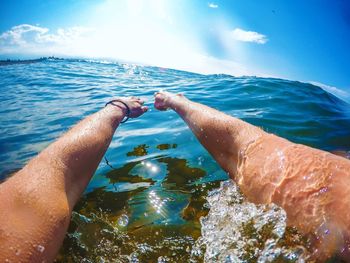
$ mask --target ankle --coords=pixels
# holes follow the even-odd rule
[[[176,95],[169,98],[169,105],[173,110],[178,111],[178,109],[184,108],[182,107],[186,104],[187,98],[182,94],[176,94]]]

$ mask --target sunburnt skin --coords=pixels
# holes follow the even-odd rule
[[[330,153],[294,143],[274,135],[266,133],[259,128],[200,104],[190,101],[181,95],[177,95],[166,92],[156,93],[155,107],[161,110],[173,109],[182,117],[202,144],[219,164],[238,184],[248,199],[256,203],[268,203],[273,202],[284,208],[288,216],[288,223],[295,226],[305,234],[316,234],[314,257],[321,261],[337,253],[345,260],[350,261],[348,243],[348,238],[350,231],[350,161]]]

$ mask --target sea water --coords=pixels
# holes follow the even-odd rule
[[[120,125],[106,154],[109,164],[102,161],[84,194],[74,209],[69,229],[56,262],[303,262],[308,260],[309,252],[308,241],[294,229],[286,225],[286,214],[280,207],[273,205],[258,206],[248,202],[234,184],[199,143],[181,119],[173,111],[159,112],[152,107],[153,94],[160,89],[183,94],[194,101],[202,103],[244,120],[292,141],[325,150],[346,152],[350,150],[350,105],[315,85],[280,79],[249,77],[235,77],[227,75],[203,75],[169,69],[114,62],[42,59],[33,63],[13,63],[0,66],[0,128],[0,181],[4,180],[23,167],[27,162],[81,119],[100,109],[113,97],[136,96],[143,98],[151,110],[138,119],[130,119],[127,123]]]

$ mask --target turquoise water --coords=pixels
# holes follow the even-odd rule
[[[350,151],[350,105],[315,85],[279,79],[248,77],[237,78],[226,75],[203,75],[169,69],[128,64],[77,60],[43,60],[35,63],[0,65],[1,84],[0,89],[0,181],[23,167],[25,163],[82,118],[102,108],[111,97],[126,96],[138,96],[144,98],[150,109],[142,118],[130,120],[119,127],[106,154],[111,166],[102,161],[81,201],[77,205],[67,237],[57,260],[64,262],[80,261],[84,259],[88,262],[106,261],[135,262],[153,262],[157,258],[161,263],[169,260],[188,261],[195,241],[200,235],[201,225],[198,219],[210,210],[204,201],[208,191],[219,186],[219,182],[228,178],[199,143],[179,117],[173,112],[160,112],[152,109],[153,93],[162,89],[174,92],[182,92],[189,98],[220,110],[296,142],[330,151],[339,150]]]

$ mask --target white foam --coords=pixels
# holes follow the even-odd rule
[[[247,262],[247,260],[257,262],[271,262],[276,259],[281,257],[288,262],[304,262],[305,257],[303,248],[297,247],[287,248],[282,246],[278,243],[285,233],[286,229],[286,212],[281,208],[274,204],[266,205],[258,205],[245,201],[238,188],[232,180],[221,182],[220,188],[211,192],[207,198],[209,204],[210,210],[207,216],[201,218],[201,236],[193,247],[191,254],[191,262],[197,262],[200,257],[204,256],[204,262]]]

